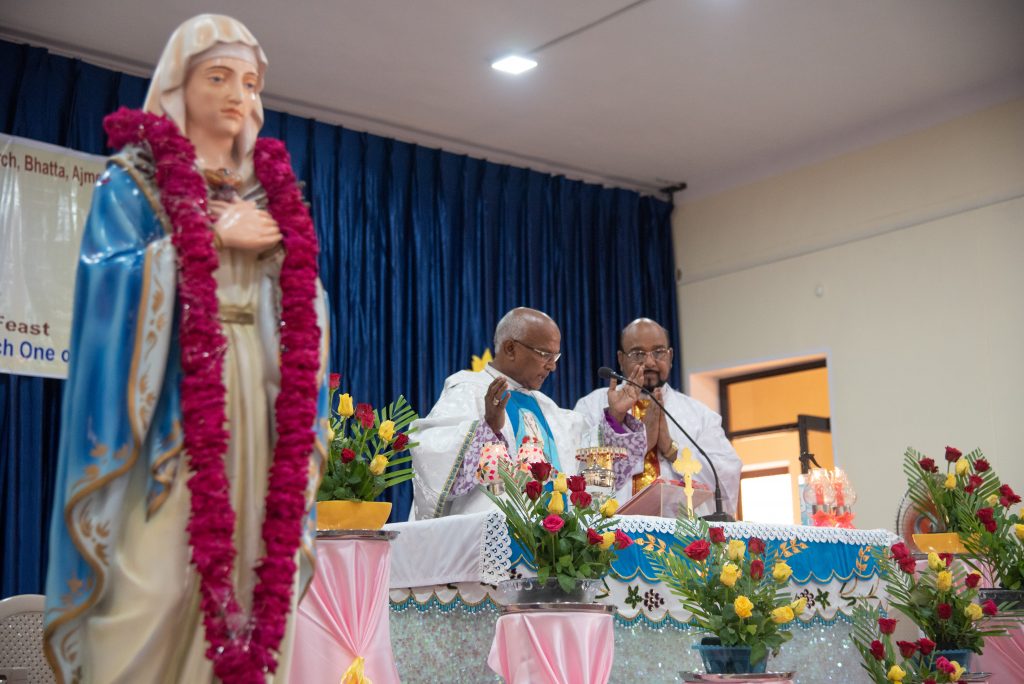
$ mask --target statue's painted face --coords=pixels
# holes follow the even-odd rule
[[[259,76],[255,65],[242,59],[227,57],[216,57],[192,66],[185,84],[186,135],[191,138],[198,136],[209,138],[237,137],[252,114],[258,95]]]

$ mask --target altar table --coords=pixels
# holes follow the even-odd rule
[[[502,681],[486,666],[500,606],[505,602],[494,585],[503,580],[535,574],[525,553],[510,538],[501,513],[494,512],[388,525],[384,529],[402,532],[392,544],[390,592],[392,644],[401,682],[489,682]],[[808,610],[793,626],[794,637],[768,665],[771,671],[797,671],[796,683],[864,682],[858,654],[850,639],[852,605],[860,597],[879,599],[883,590],[871,549],[887,548],[899,539],[887,531],[728,523],[721,525],[730,538],[758,537],[766,542],[768,556],[777,551],[793,569],[789,589],[793,596],[807,598]],[[598,602],[615,606],[614,659],[610,681],[678,682],[681,671],[700,670],[699,655],[689,647],[700,639],[675,597],[656,579],[643,548],[663,549],[674,543],[675,520],[642,516],[619,516],[617,525],[635,541],[620,555],[607,582],[609,591]]]

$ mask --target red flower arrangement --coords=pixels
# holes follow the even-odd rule
[[[181,402],[184,430],[184,448],[189,457],[191,513],[187,527],[193,562],[199,575],[203,621],[215,674],[226,683],[260,681],[277,667],[275,652],[284,634],[296,568],[294,558],[300,542],[310,455],[313,451],[320,338],[314,307],[318,247],[312,223],[302,199],[283,142],[266,139],[257,140],[254,155],[255,173],[268,195],[268,210],[280,227],[285,254],[280,276],[282,320],[280,345],[281,389],[274,406],[278,438],[269,475],[262,536],[265,552],[257,564],[251,615],[246,617],[236,596],[232,578],[236,550],[232,539],[235,525],[224,461],[227,445],[223,353],[226,343],[219,321],[214,272],[218,264],[203,177],[196,171],[195,149],[169,118],[123,108],[103,120],[109,146],[117,150],[129,144],[148,146],[153,157],[161,203],[173,226],[172,240],[178,255],[178,301],[183,313],[179,329],[182,367]]]

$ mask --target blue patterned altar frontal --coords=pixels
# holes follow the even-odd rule
[[[760,525],[740,522],[720,524],[728,538],[747,540],[756,536],[766,543],[765,559],[768,566],[775,557],[784,561],[794,570],[790,582],[800,585],[810,583],[827,584],[833,581],[846,582],[852,579],[871,579],[880,573],[872,554],[873,549],[886,548],[896,541],[894,535],[884,530],[846,530],[800,526]],[[675,520],[634,516],[619,517],[620,528],[634,540],[633,545],[620,552],[612,568],[618,580],[626,582],[639,578],[650,584],[659,584],[646,550],[665,551],[672,548],[682,556],[682,550],[674,536]],[[531,555],[512,538],[512,568],[524,567],[535,569]]]

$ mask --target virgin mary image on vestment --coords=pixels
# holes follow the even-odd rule
[[[65,388],[54,511],[51,527],[44,649],[59,682],[273,682],[275,672],[288,671],[294,607],[312,575],[314,523],[311,518],[328,410],[326,360],[328,321],[318,277],[316,236],[282,142],[256,138],[264,117],[260,97],[267,60],[256,40],[241,23],[226,16],[200,15],[185,22],[173,34],[156,68],[143,111],[119,110],[103,122],[112,148],[119,150],[98,182],[83,236],[76,283],[69,376]]]

